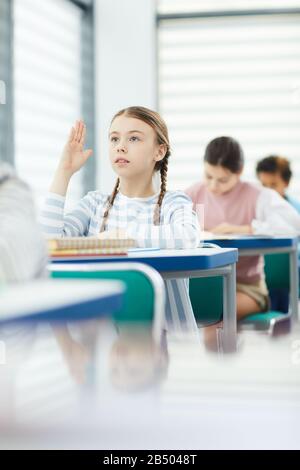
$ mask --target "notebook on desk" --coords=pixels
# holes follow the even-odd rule
[[[121,255],[127,254],[129,249],[136,247],[136,242],[132,239],[100,239],[96,237],[67,237],[63,238],[57,238],[48,240],[48,247],[50,256],[55,258],[56,257],[90,256]]]

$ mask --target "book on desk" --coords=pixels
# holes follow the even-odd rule
[[[119,239],[105,238],[105,239],[94,237],[65,237],[63,238],[54,238],[48,240],[48,245],[49,255],[53,258],[59,257],[86,256],[125,255],[127,254],[129,249],[137,248],[135,240],[129,238]]]

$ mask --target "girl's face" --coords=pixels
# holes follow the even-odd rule
[[[216,195],[221,195],[226,193],[233,189],[240,180],[241,173],[233,173],[229,170],[219,165],[211,165],[205,161],[204,166],[205,183],[209,191]]]
[[[115,172],[121,177],[125,177],[130,178],[138,176],[144,176],[147,174],[152,174],[156,162],[163,159],[166,151],[165,146],[158,144],[155,132],[150,125],[138,119],[123,115],[114,119],[111,125],[109,136],[109,153],[112,166]]]
[[[261,172],[257,175],[262,185],[268,188],[274,189],[276,191],[283,197],[285,196],[285,192],[288,186],[288,184],[284,181],[279,173],[273,173]]]

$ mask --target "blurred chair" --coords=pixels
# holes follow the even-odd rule
[[[274,336],[284,333],[290,332],[292,323],[292,319],[289,310],[290,273],[289,272],[289,255],[285,253],[280,253],[276,254],[264,255],[265,265],[265,275],[270,297],[271,306],[269,311],[250,315],[241,321],[243,328],[251,327],[257,330],[263,330]]]
[[[289,332],[291,328],[291,316],[288,312],[289,294],[290,283],[289,276],[289,258],[288,254],[273,254],[265,256],[265,268],[266,282],[270,293],[271,301],[271,310],[267,312],[262,312],[249,315],[238,323],[242,329],[251,329],[265,331],[274,336]],[[197,323],[203,326],[207,326],[211,324],[217,323],[222,320],[223,308],[223,299],[222,278],[218,277],[210,278],[198,278],[190,279],[190,297]],[[278,302],[278,292],[282,294],[281,299],[281,303]],[[207,292],[214,293],[207,298]]]

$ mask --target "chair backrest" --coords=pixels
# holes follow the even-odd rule
[[[117,323],[139,323],[145,325],[152,323],[154,338],[160,338],[164,325],[164,306],[165,302],[164,289],[164,285],[161,277],[154,269],[141,263],[103,263],[99,264],[95,263],[80,263],[76,264],[60,264],[51,266],[50,270],[52,278],[102,279],[119,280],[125,283],[126,289],[123,305],[121,309],[115,313],[114,318]]]

